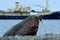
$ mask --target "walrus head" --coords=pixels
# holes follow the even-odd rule
[[[42,16],[37,17],[39,16],[32,16],[28,18],[24,25],[24,27],[17,32],[16,35],[23,36],[24,36],[28,35],[26,36],[31,35],[33,36],[37,34],[38,29],[39,25],[39,21],[42,22],[42,17],[41,19]]]

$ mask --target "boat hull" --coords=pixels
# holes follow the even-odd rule
[[[0,16],[0,19],[25,19],[29,16]]]

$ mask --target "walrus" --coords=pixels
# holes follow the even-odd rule
[[[21,22],[12,27],[11,29],[6,32],[3,36],[16,36],[14,35],[23,36],[27,36],[31,35],[32,36],[36,35],[38,30],[39,24],[39,19],[41,23],[42,21],[42,16],[37,16],[33,15],[31,16],[30,16]]]

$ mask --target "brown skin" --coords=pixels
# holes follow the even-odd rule
[[[16,25],[6,32],[3,36],[13,36],[17,35],[20,36],[25,36],[32,35],[32,36],[36,35],[38,29],[39,21],[39,19],[42,23],[42,16],[36,17],[38,16],[30,16],[30,17],[20,23]]]
[[[39,20],[42,21],[42,19],[40,19],[40,18],[35,16],[34,19],[30,19],[25,23],[25,27],[19,30],[16,34],[20,36],[32,35],[32,36],[36,35],[38,29],[39,21]],[[32,27],[32,25],[33,25],[33,26]]]

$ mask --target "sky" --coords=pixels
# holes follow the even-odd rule
[[[19,6],[22,6],[27,7],[28,6],[32,8],[30,9],[40,10],[45,9],[37,6],[32,6],[34,5],[38,5],[45,6],[46,2],[46,0],[0,0],[0,10],[8,10],[8,8],[14,8],[15,6],[15,2],[19,2]],[[49,4],[49,9],[52,11],[59,11],[60,9],[59,10],[60,6],[60,0],[48,0]]]
[[[47,0],[0,0],[0,10],[4,10],[7,11],[9,7],[10,8],[14,8],[15,6],[15,2],[19,2],[20,3],[19,6],[21,7],[22,6],[27,7],[31,7],[31,9],[33,9],[37,11],[42,11],[40,10],[45,9],[40,7],[36,6],[32,6],[36,4],[37,5],[37,4],[40,5],[45,6],[45,1]],[[39,24],[39,28],[37,34],[38,35],[49,33],[55,33],[59,34],[60,33],[59,29],[60,31],[59,23],[60,25],[60,20],[43,20],[43,23]],[[8,30],[13,26],[22,21],[23,20],[0,20],[0,36],[1,36]],[[55,11],[60,11],[60,0],[49,0],[49,9],[54,12]]]

